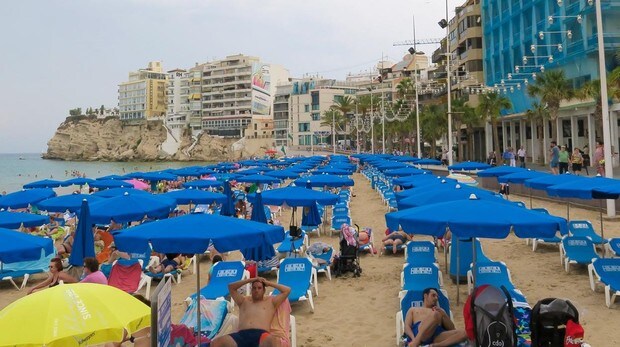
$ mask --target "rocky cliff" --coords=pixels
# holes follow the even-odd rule
[[[181,138],[178,153],[171,154],[161,151],[161,146],[167,137],[167,132],[161,121],[122,121],[115,117],[100,119],[92,117],[78,116],[80,117],[69,117],[59,126],[54,135],[48,142],[48,149],[42,158],[51,159],[85,161],[154,161],[158,160],[199,161],[213,161],[234,160],[255,155],[261,155],[273,145],[271,139],[259,139],[249,140],[225,139],[204,135],[200,136],[196,142],[188,135]],[[234,142],[242,142],[242,144],[233,146]]]

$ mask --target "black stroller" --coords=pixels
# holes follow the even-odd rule
[[[356,230],[349,226],[343,225],[340,234],[340,252],[334,262],[334,273],[336,277],[343,275],[348,272],[352,272],[354,277],[358,277],[361,276],[362,270],[359,260],[359,245],[358,234]],[[360,227],[356,225],[358,231]]]

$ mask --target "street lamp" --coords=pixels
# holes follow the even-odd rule
[[[451,82],[450,59],[450,37],[448,5],[448,0],[445,0],[445,8],[446,18],[438,22],[439,26],[446,29],[446,61],[447,83],[447,100],[448,132],[448,159],[449,165],[453,165],[453,156],[452,154],[453,150],[452,127],[452,120],[451,97]]]
[[[415,58],[416,51],[414,47],[409,47],[408,52],[413,56],[414,62],[414,82],[415,96],[416,118],[416,145],[417,153],[418,157],[421,157],[420,131],[419,110],[419,94],[418,87],[419,89],[418,82],[418,64],[416,56]],[[414,45],[415,43],[415,33],[414,35]]]

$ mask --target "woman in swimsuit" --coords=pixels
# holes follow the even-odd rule
[[[67,273],[63,271],[63,267],[60,258],[54,258],[50,260],[48,278],[44,281],[40,283],[36,286],[29,290],[28,294],[32,293],[39,289],[46,287],[53,287],[57,285],[62,281],[65,283],[75,283],[78,281]]]
[[[389,234],[382,240],[383,244],[383,250],[385,250],[386,246],[392,246],[392,250],[395,255],[399,245],[404,244],[410,240],[410,236],[402,230],[398,230]]]

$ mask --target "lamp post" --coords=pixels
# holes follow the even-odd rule
[[[382,86],[382,90],[381,109],[382,129],[382,154],[385,154],[385,104],[384,106],[385,101],[384,99],[385,97],[383,88]]]
[[[332,110],[332,144],[333,154],[336,154],[336,150],[335,137],[336,136],[335,129],[335,111]]]
[[[449,165],[453,165],[453,154],[452,156],[453,149],[452,120],[451,97],[451,82],[450,59],[450,34],[449,21],[448,4],[448,0],[445,0],[445,8],[446,16],[445,20],[442,20],[438,23],[441,27],[446,29],[446,62],[447,84],[447,106],[448,128],[448,157]]]

